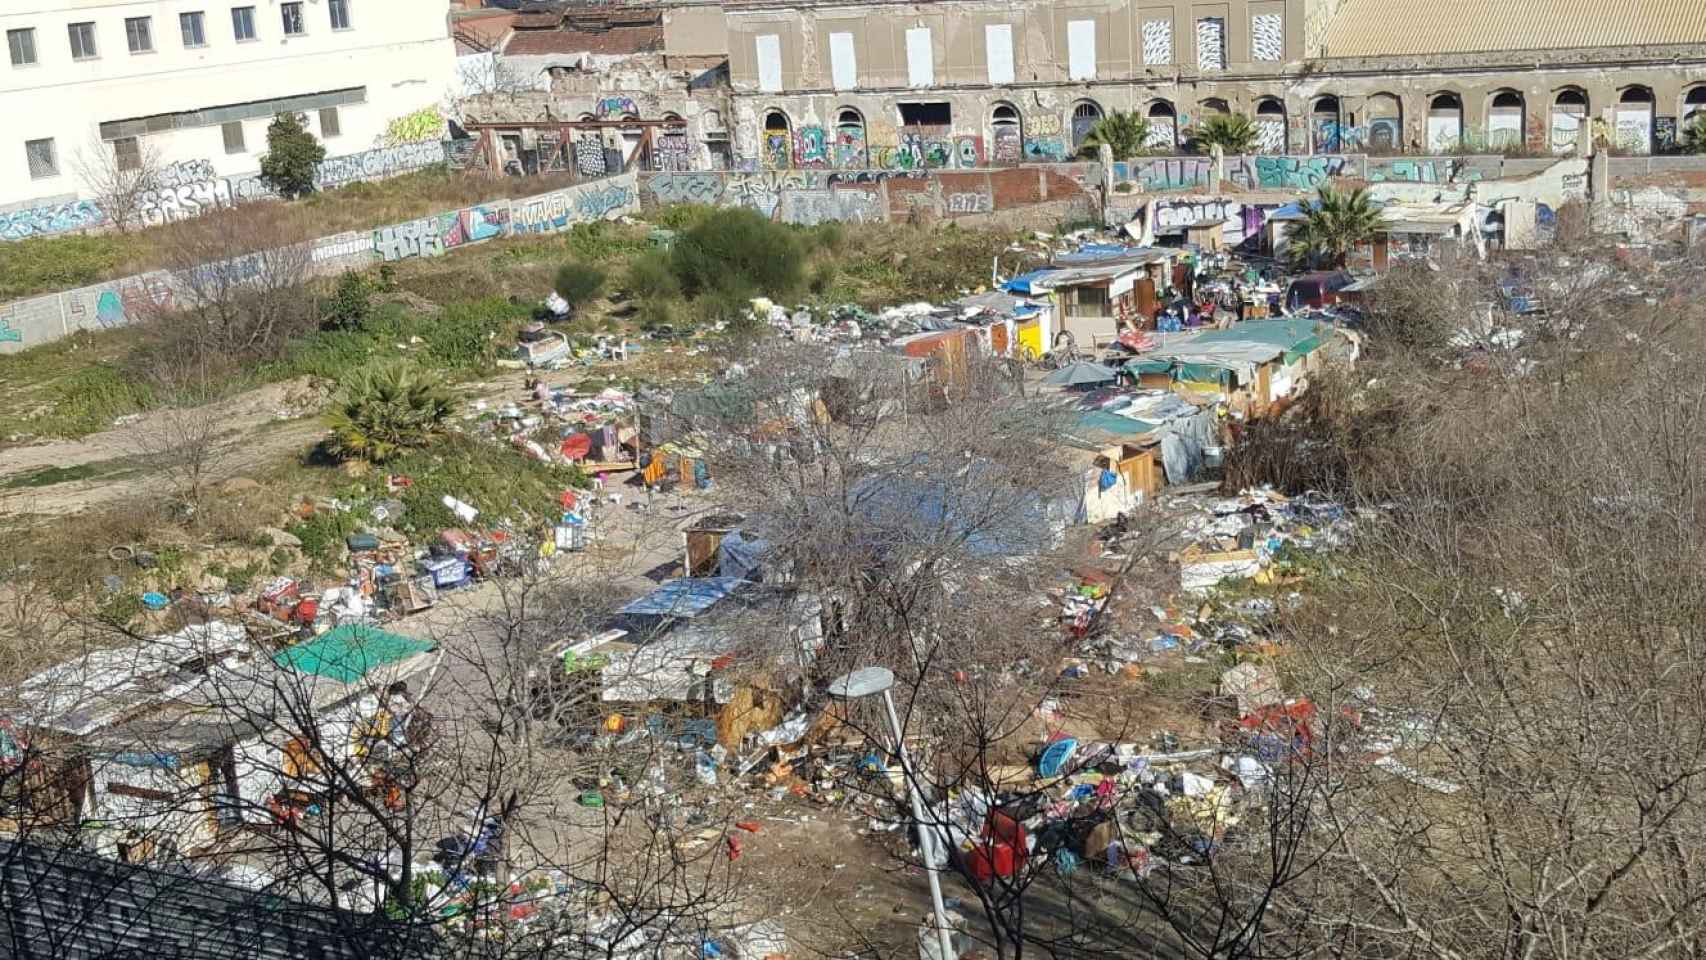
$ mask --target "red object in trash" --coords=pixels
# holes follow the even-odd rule
[[[750,833],[756,833],[760,831],[761,827],[757,822],[749,821],[742,821],[734,823],[736,827]]]
[[[297,604],[291,617],[294,621],[305,625],[314,623],[317,618],[318,610],[318,599],[304,599]]]
[[[992,811],[986,820],[981,836],[966,857],[968,871],[980,885],[987,885],[997,876],[1009,878],[1016,874],[1028,855],[1028,844],[1026,831],[1022,824],[1001,811]]]
[[[578,500],[576,492],[572,490],[565,490],[560,497],[561,510],[568,511],[573,510]]]
[[[561,454],[566,458],[572,460],[578,460],[584,458],[590,453],[592,446],[592,439],[589,434],[579,433],[570,436],[563,441],[560,447]]]
[[[733,861],[738,859],[742,852],[742,844],[739,838],[732,835],[725,837],[729,860]]]

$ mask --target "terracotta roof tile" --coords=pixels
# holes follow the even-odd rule
[[[599,55],[632,54],[662,50],[663,34],[661,25],[655,25],[613,28],[607,31],[589,32],[564,30],[518,31],[514,33],[503,51],[505,56],[526,56],[589,53]]]

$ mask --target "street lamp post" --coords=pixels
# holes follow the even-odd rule
[[[830,684],[829,693],[837,700],[850,701],[880,694],[883,700],[890,726],[896,741],[896,750],[906,781],[928,876],[942,960],[955,960],[937,864],[934,831],[927,828],[920,786],[904,744],[904,733],[890,692],[895,680],[892,671],[882,667],[867,667],[856,670],[837,679]]]

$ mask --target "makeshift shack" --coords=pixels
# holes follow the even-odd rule
[[[164,850],[191,851],[207,846],[232,827],[273,822],[280,795],[300,790],[298,779],[317,769],[315,757],[362,762],[374,749],[371,738],[399,736],[412,727],[407,718],[413,709],[392,701],[396,685],[436,660],[432,644],[349,624],[276,654],[249,641],[241,627],[211,622],[118,650],[96,651],[37,674],[19,686],[13,724],[52,776],[52,809],[30,811],[59,819],[107,824],[90,835],[98,850],[136,860]]]
[[[1358,343],[1355,334],[1311,316],[1247,322],[1226,330],[1206,330],[1167,336],[1154,350],[1127,365],[1142,385],[1159,385],[1163,377],[1174,389],[1222,396],[1234,414],[1261,416],[1272,402],[1290,396],[1311,374],[1336,358],[1354,362]]]

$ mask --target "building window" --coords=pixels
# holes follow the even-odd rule
[[[129,50],[132,54],[152,52],[153,48],[151,34],[151,17],[146,17],[126,18],[125,22],[127,41]]]
[[[284,34],[288,36],[297,36],[305,33],[305,24],[303,12],[303,4],[299,2],[289,2],[281,4],[281,16]]]
[[[899,103],[898,108],[903,126],[931,126],[948,127],[952,125],[952,116],[951,105],[946,102],[924,102],[920,103]]]
[[[320,134],[322,139],[335,137],[340,135],[341,131],[339,114],[336,107],[319,109],[319,118]]]
[[[40,179],[57,176],[58,170],[54,139],[43,139],[26,141],[25,145],[29,171],[32,179]]]
[[[204,26],[204,14],[200,11],[180,13],[180,24],[183,42],[186,48],[202,47],[206,45]]]
[[[235,39],[240,42],[245,41],[251,41],[256,39],[255,21],[255,8],[251,6],[232,8],[231,12]]]
[[[138,139],[134,136],[117,139],[112,142],[116,166],[119,171],[133,171],[141,168],[141,153]]]
[[[349,0],[328,0],[328,8],[332,30],[346,30],[351,28],[349,9]]]
[[[7,30],[7,36],[11,62],[13,66],[33,65],[37,63],[34,32],[33,28]]]
[[[79,22],[68,24],[68,31],[72,55],[74,60],[92,59],[98,56],[95,38],[95,26],[93,22]]]
[[[246,153],[246,147],[243,126],[240,121],[233,121],[222,124],[222,130],[226,155]]]

